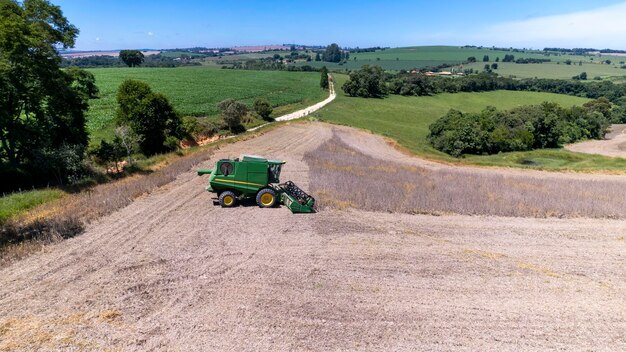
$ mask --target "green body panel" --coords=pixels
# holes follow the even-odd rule
[[[279,202],[286,205],[293,213],[309,213],[314,212],[314,206],[315,200],[311,197],[305,201],[299,200],[293,196],[288,194],[288,190],[282,187],[279,179],[281,168],[285,161],[275,160],[269,160],[261,157],[245,155],[240,159],[223,159],[218,161],[213,169],[197,170],[198,175],[209,175],[209,185],[206,190],[219,194],[225,191],[232,191],[239,199],[248,198],[254,198],[261,189],[270,188],[274,190]]]

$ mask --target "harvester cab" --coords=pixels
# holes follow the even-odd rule
[[[291,181],[280,183],[280,174],[282,167],[286,162],[279,160],[269,160],[260,156],[244,155],[239,158],[233,159],[223,159],[218,161],[214,168],[206,170],[198,170],[198,175],[210,175],[207,191],[216,193],[219,204],[223,207],[234,207],[239,200],[253,198],[260,207],[264,208],[273,207],[279,204],[284,204],[294,213],[310,213],[315,212],[315,199],[302,190]]]

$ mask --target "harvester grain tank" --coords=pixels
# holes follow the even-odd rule
[[[263,157],[245,155],[235,159],[220,159],[212,169],[204,170],[198,170],[198,175],[210,175],[207,191],[216,193],[219,204],[223,207],[233,207],[241,200],[253,198],[260,207],[267,208],[282,204],[286,206],[294,213],[310,213],[315,212],[315,199],[301,189],[291,181],[280,183],[280,174],[282,167],[286,162],[279,160],[269,160]]]

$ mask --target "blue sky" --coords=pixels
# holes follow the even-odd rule
[[[342,46],[464,45],[505,46],[541,48],[548,46],[626,49],[626,0],[590,0],[460,1],[370,1],[366,0],[320,1],[222,1],[181,0],[177,1],[147,0],[51,0],[55,5],[60,5],[65,15],[81,32],[77,41],[76,50],[93,50],[140,48],[168,48],[197,46],[216,47],[292,43],[323,45],[336,42]]]

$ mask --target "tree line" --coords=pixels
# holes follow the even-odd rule
[[[89,99],[99,98],[93,74],[78,67],[63,68],[58,49],[72,48],[79,30],[69,23],[59,7],[42,0],[0,0],[0,191],[6,192],[48,185],[68,185],[98,174],[91,161],[106,166],[114,165],[117,171],[120,160],[133,163],[133,157],[139,154],[148,156],[177,149],[181,140],[194,134],[211,133],[226,129],[233,133],[245,130],[243,124],[250,115],[250,110],[244,103],[226,99],[218,104],[223,119],[216,123],[203,119],[182,117],[164,95],[154,92],[148,84],[134,80],[125,80],[117,90],[116,126],[114,139],[88,147],[89,138],[85,123],[85,114],[89,107]],[[260,118],[271,120],[272,106],[264,99],[257,99],[251,108]],[[135,55],[126,63],[131,67],[142,63],[142,55]],[[120,56],[128,60],[125,52]]]
[[[135,58],[130,61],[126,62],[122,59],[121,52],[120,57],[106,56],[95,56],[79,58],[63,58],[60,66],[64,68],[70,67],[89,68],[118,67],[122,67],[126,66],[131,67],[139,66],[146,67],[169,67],[192,66],[198,66],[202,63],[189,59],[174,60],[174,58],[158,54],[149,55],[140,60]]]
[[[554,148],[584,139],[602,139],[609,124],[610,102],[603,98],[586,103],[581,107],[564,108],[554,103],[545,102],[540,105],[532,106],[522,106],[506,111],[499,111],[493,107],[488,107],[479,113],[465,113],[452,109],[445,115],[429,126],[428,140],[434,148],[450,155],[458,157],[464,154],[495,154],[500,152],[523,151],[544,148]]]

